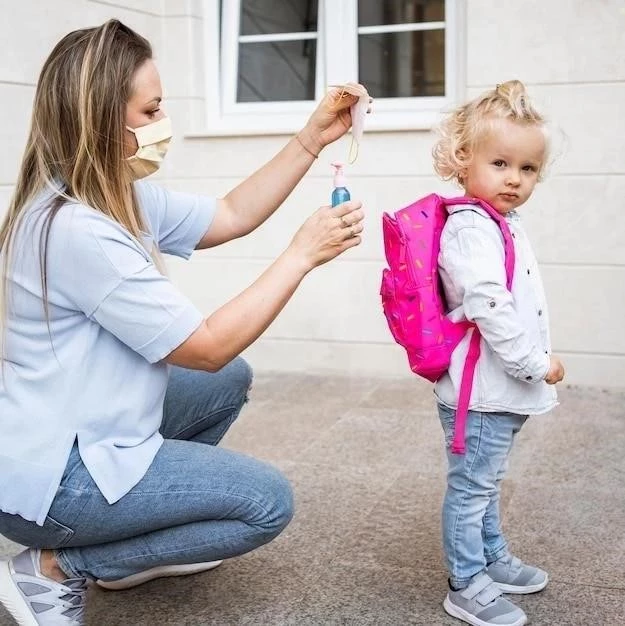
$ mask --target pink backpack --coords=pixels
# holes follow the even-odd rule
[[[479,357],[481,336],[477,327],[471,322],[452,322],[446,317],[447,309],[438,273],[438,260],[441,234],[448,216],[447,205],[474,204],[485,210],[498,225],[503,235],[507,289],[511,289],[515,258],[513,241],[505,218],[484,201],[465,197],[447,199],[435,194],[431,194],[396,212],[392,216],[385,212],[383,216],[383,234],[386,259],[389,267],[383,270],[381,292],[384,313],[395,341],[406,349],[410,370],[432,382],[437,381],[448,369],[453,351],[469,329],[473,329],[462,377],[456,414],[452,452],[461,454],[465,452],[465,427],[475,367]]]

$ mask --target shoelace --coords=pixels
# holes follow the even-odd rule
[[[87,578],[74,578],[63,581],[64,593],[60,598],[68,609],[62,612],[67,617],[73,620],[78,625],[84,624],[84,619],[85,597],[87,589]]]

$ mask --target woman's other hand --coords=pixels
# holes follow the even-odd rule
[[[289,252],[298,256],[298,261],[304,264],[305,272],[331,260],[345,251],[360,244],[363,227],[364,213],[361,209],[362,203],[358,201],[349,201],[332,208],[328,206],[321,207],[306,220],[295,235],[289,247]]]
[[[352,125],[350,107],[358,101],[358,96],[352,95],[340,87],[331,87],[310,117],[306,125],[299,133],[306,145],[312,147],[316,155],[326,146],[344,135]],[[359,84],[353,84],[358,90],[362,90],[362,94],[367,94],[366,88]]]

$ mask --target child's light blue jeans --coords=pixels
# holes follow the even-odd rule
[[[75,445],[45,525],[41,527],[18,516],[0,513],[0,533],[22,545],[55,549],[59,565],[68,576],[83,576],[94,579],[115,580],[156,566],[211,561],[237,556],[269,542],[284,529],[292,517],[293,502],[290,484],[277,470],[262,462],[215,446],[238,415],[247,398],[252,378],[251,370],[243,359],[237,358],[215,374],[172,367],[166,398],[161,432],[166,439],[144,478],[126,495],[112,506],[106,502],[84,466]]]
[[[455,410],[440,404],[438,410],[445,435],[448,463],[447,488],[443,504],[442,519],[443,544],[451,585],[456,589],[468,586],[471,577],[485,569],[486,565],[509,554],[506,540],[501,529],[499,506],[501,482],[507,470],[509,453],[515,437],[528,417],[511,413],[492,413],[469,411],[466,430],[466,455],[453,454],[450,449],[453,434]]]

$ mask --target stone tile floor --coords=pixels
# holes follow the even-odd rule
[[[222,444],[277,464],[293,482],[297,507],[294,521],[276,541],[252,553],[226,562],[214,571],[179,579],[162,579],[125,592],[92,591],[89,597],[88,624],[115,625],[403,625],[452,626],[461,623],[445,615],[441,605],[447,585],[441,554],[439,521],[445,469],[441,430],[434,411],[430,386],[416,380],[292,375],[266,373],[256,377],[252,398]],[[535,626],[625,626],[625,392],[565,387],[560,390],[561,405],[549,415],[531,419],[518,437],[502,499],[504,526],[515,554],[550,571],[551,581],[545,592],[517,599]],[[14,554],[19,547],[0,539],[0,554]],[[0,626],[13,623],[0,607]]]

